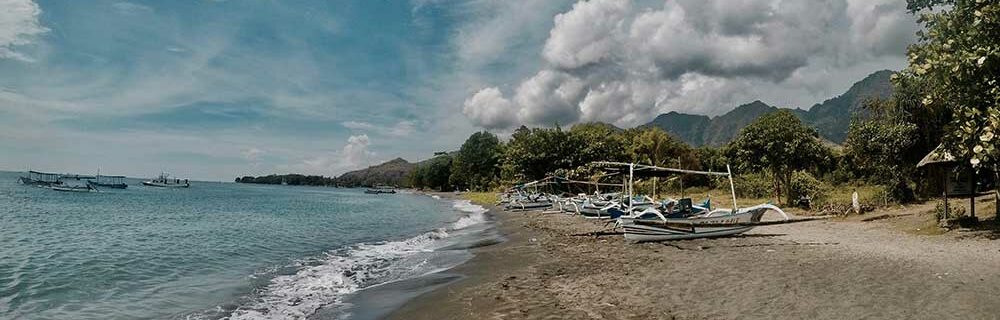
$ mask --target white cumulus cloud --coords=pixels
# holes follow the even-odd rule
[[[490,129],[501,128],[506,128],[514,125],[517,120],[516,114],[518,110],[514,108],[512,102],[505,98],[498,88],[493,87],[482,89],[469,98],[464,103],[463,114],[479,126]]]
[[[575,4],[569,12],[556,15],[554,19],[555,23],[543,50],[543,56],[555,66],[566,68],[576,68],[605,59],[614,52],[614,47],[618,45],[618,39],[613,35],[620,31],[630,8],[630,1],[608,0],[595,0],[585,2],[581,1]]]
[[[39,17],[42,11],[38,5],[32,0],[0,0],[0,43],[0,59],[5,58],[15,59],[25,61],[33,61],[30,57],[23,54],[15,50],[17,46],[29,44],[42,34],[49,30],[42,26],[39,21]]]
[[[297,164],[277,166],[279,170],[308,174],[335,176],[347,171],[358,169],[369,166],[375,154],[369,148],[371,141],[365,133],[360,135],[353,135],[348,138],[346,144],[338,151],[332,151],[304,159]]]
[[[806,107],[843,92],[854,82],[877,70],[905,66],[905,46],[914,41],[917,25],[914,17],[905,12],[905,2],[888,0],[834,0],[815,2],[780,0],[727,1],[721,0],[668,0],[655,5],[624,0],[578,1],[569,11],[553,16],[554,24],[541,51],[543,65],[505,93],[499,88],[488,85],[465,101],[463,113],[475,125],[491,129],[508,128],[522,124],[535,125],[569,124],[587,121],[601,121],[623,126],[633,126],[647,122],[658,113],[675,111],[714,115],[723,113],[740,104],[758,100],[784,107]]]

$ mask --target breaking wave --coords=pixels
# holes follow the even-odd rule
[[[452,207],[462,212],[466,212],[470,213],[452,224],[452,229],[463,229],[473,225],[479,224],[484,222],[487,220],[485,214],[488,210],[481,206],[473,204],[468,200],[455,200]]]
[[[404,240],[373,243],[363,243],[329,252],[321,257],[298,261],[292,267],[297,271],[292,274],[274,276],[266,287],[256,294],[254,301],[238,307],[223,319],[304,319],[322,307],[341,305],[345,296],[364,288],[441,271],[443,267],[429,262],[431,253],[452,244],[444,240],[450,237],[449,233],[486,222],[486,209],[467,200],[456,200],[452,205],[454,209],[467,213],[448,226]]]

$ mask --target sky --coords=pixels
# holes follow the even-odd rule
[[[905,47],[914,41],[918,26],[902,0],[762,1],[696,0],[645,1],[607,0],[574,1],[476,0],[259,1],[255,0],[101,1],[0,0],[0,169],[117,174],[149,178],[165,171],[183,178],[230,181],[237,176],[282,173],[335,175],[399,157],[418,162],[436,151],[455,150],[471,132],[485,129],[503,135],[519,125],[546,126],[602,121],[626,128],[646,123],[659,114],[671,111],[717,116],[754,99],[776,106],[805,108],[841,93],[873,71],[905,67]]]

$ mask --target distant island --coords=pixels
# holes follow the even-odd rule
[[[306,185],[311,186],[337,186],[336,179],[337,178],[313,175],[291,174],[286,174],[280,175],[273,174],[269,175],[256,177],[251,176],[237,177],[234,182],[241,183],[268,184]]]
[[[250,176],[239,177],[234,180],[238,183],[303,185],[310,186],[353,187],[370,187],[379,185],[402,186],[408,186],[406,178],[417,165],[401,158],[397,158],[381,164],[363,169],[348,172],[336,177],[329,177],[313,175],[291,174],[275,175],[277,174],[256,177]]]

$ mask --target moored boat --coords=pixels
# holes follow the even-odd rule
[[[88,180],[87,183],[88,186],[104,188],[125,189],[129,186],[125,182],[126,176],[103,176],[98,174],[94,180]]]
[[[169,175],[165,173],[161,173],[157,178],[150,180],[142,182],[143,185],[155,187],[172,188],[187,188],[191,186],[188,179],[169,178]]]
[[[51,190],[63,192],[97,192],[98,189],[89,185],[76,185],[72,186],[68,185],[54,185],[49,187]]]
[[[47,187],[55,185],[62,185],[61,174],[40,172],[36,171],[29,171],[27,176],[21,176],[18,178],[18,182],[25,185],[31,185],[38,186]]]
[[[386,186],[376,186],[373,188],[369,188],[364,191],[364,193],[369,194],[395,194],[396,190],[392,187]]]

